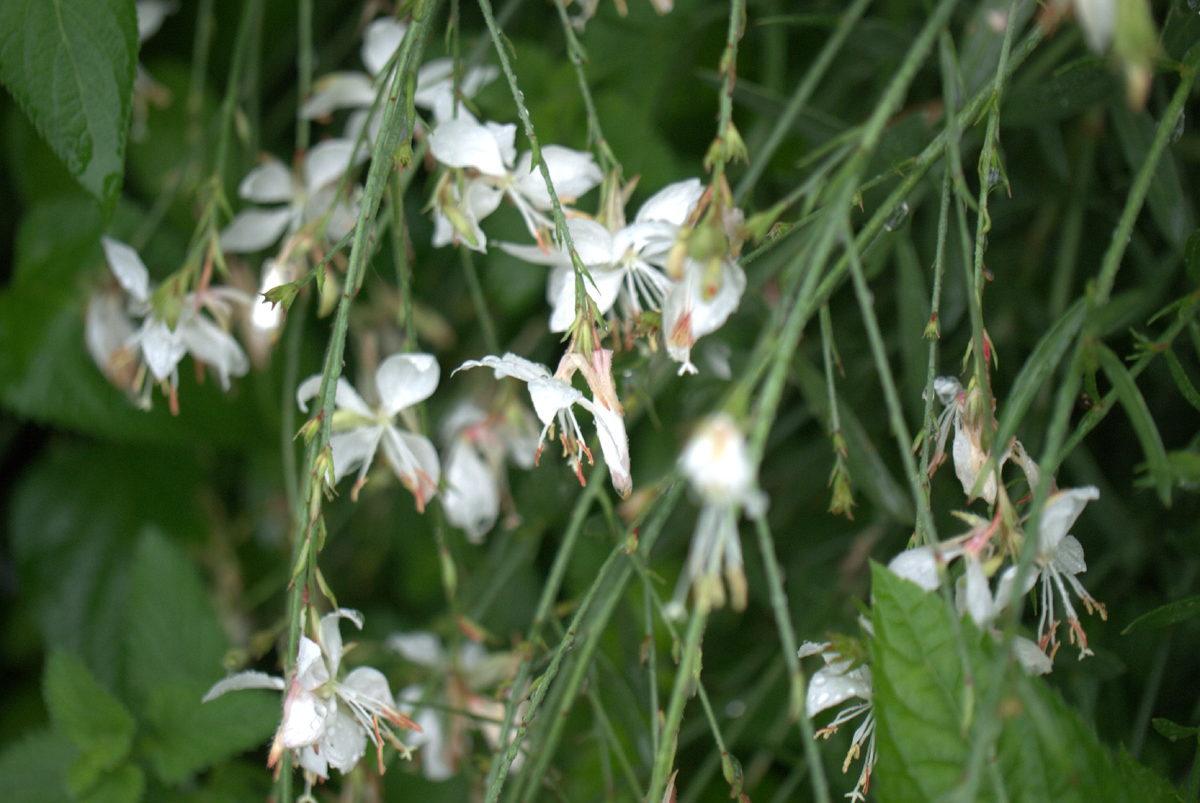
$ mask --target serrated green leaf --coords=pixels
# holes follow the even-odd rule
[[[180,547],[166,538],[157,527],[147,526],[141,532],[133,558],[125,633],[128,685],[135,693],[147,699],[157,686],[174,681],[195,680],[206,687],[219,678],[226,642],[194,566]]]
[[[111,216],[120,193],[138,47],[136,17],[133,0],[8,0],[0,5],[0,79],[75,178]]]
[[[871,643],[879,760],[876,782],[871,785],[882,801],[928,800],[972,794],[971,800],[1066,801],[1121,800],[1119,778],[1096,736],[1042,679],[1025,677],[1012,659],[998,663],[1002,674],[997,675],[996,642],[979,632],[968,618],[957,623],[940,595],[930,594],[874,563],[872,577],[874,639]],[[980,768],[972,788],[965,787],[974,743],[981,738],[992,744],[985,751],[999,774]],[[1003,684],[995,711],[987,711],[983,704],[993,694],[997,683]],[[963,681],[968,670],[972,681],[969,687]]]
[[[26,600],[50,649],[62,649],[82,657],[101,683],[110,688],[119,688],[132,555],[143,523],[153,521],[183,539],[200,539],[205,531],[193,492],[202,477],[194,460],[176,450],[153,450],[59,442],[29,467],[13,494],[9,517],[11,542]]]
[[[1097,344],[1096,352],[1102,368],[1112,383],[1117,396],[1127,413],[1141,444],[1161,502],[1166,508],[1171,506],[1171,472],[1160,435],[1144,399],[1133,378],[1114,352],[1102,344]]]
[[[1183,799],[1171,783],[1135,759],[1122,744],[1118,753],[1118,769],[1130,798],[1147,803],[1183,803]]]
[[[1139,629],[1155,629],[1169,626],[1188,619],[1200,614],[1200,596],[1196,596],[1159,607],[1137,618],[1121,631],[1122,636]]]
[[[81,660],[73,655],[60,651],[52,654],[48,660],[43,680],[43,692],[47,707],[56,726],[62,730],[79,749],[80,753],[69,769],[67,779],[69,789],[77,795],[93,788],[107,771],[111,770],[127,757],[132,745],[135,728],[133,717],[119,700],[99,684]]]
[[[1184,726],[1164,718],[1154,718],[1152,723],[1156,730],[1163,736],[1171,741],[1176,741],[1196,736],[1200,732],[1200,728]]]
[[[71,801],[66,784],[66,770],[78,750],[67,736],[59,731],[44,730],[27,734],[0,753],[0,789],[4,790],[6,799],[28,803],[67,803]]]
[[[98,783],[87,792],[76,797],[77,803],[136,803],[141,799],[145,789],[145,777],[141,769],[133,764],[123,764],[99,778]]]
[[[1066,311],[1040,340],[1020,370],[1005,401],[998,423],[996,442],[1006,444],[1017,434],[1017,429],[1040,390],[1053,374],[1079,330],[1087,314],[1086,307],[1082,299]]]
[[[159,780],[167,784],[179,784],[215,763],[264,744],[275,731],[280,715],[280,697],[275,691],[249,690],[228,694],[206,703],[199,702],[211,684],[191,681],[177,681],[156,686],[150,693],[146,713],[152,734],[147,742],[147,751]]]

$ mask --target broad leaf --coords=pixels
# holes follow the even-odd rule
[[[64,652],[56,652],[48,660],[42,685],[47,706],[55,723],[79,749],[80,753],[68,771],[68,787],[75,794],[81,794],[96,787],[106,774],[126,758],[132,745],[135,728],[133,717],[119,700],[99,684],[79,658]]]
[[[28,803],[69,803],[71,798],[67,790],[66,772],[77,751],[69,738],[58,730],[45,730],[29,733],[13,743],[0,755],[0,789],[4,790],[6,799]]]
[[[48,649],[62,649],[81,657],[105,687],[120,688],[121,649],[125,639],[125,607],[129,589],[131,560],[142,524],[153,521],[179,537],[199,539],[204,531],[195,496],[201,477],[194,461],[178,452],[63,444],[50,449],[29,469],[13,493],[9,523],[13,548],[28,607],[42,630]]]
[[[138,48],[136,16],[133,0],[7,0],[0,4],[0,79],[80,184],[111,214],[120,194]]]

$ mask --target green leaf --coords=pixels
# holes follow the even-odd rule
[[[199,702],[212,684],[207,682],[177,681],[159,685],[152,690],[145,713],[152,732],[145,745],[159,780],[167,784],[183,783],[197,773],[218,762],[266,743],[274,732],[279,721],[281,706],[279,694],[265,690],[246,690],[228,694],[206,703]]]
[[[1197,225],[1190,195],[1184,192],[1173,152],[1166,148],[1156,169],[1146,199],[1152,217],[1162,233],[1177,248],[1183,248],[1190,231]],[[1136,115],[1123,100],[1110,104],[1110,118],[1130,169],[1137,172],[1145,162],[1156,132],[1156,122],[1145,112]]]
[[[944,795],[975,800],[1041,801],[1120,801],[1122,787],[1113,765],[1095,735],[1042,679],[1025,677],[1011,657],[997,662],[997,642],[980,632],[969,619],[957,620],[939,594],[930,594],[873,563],[872,576],[874,638],[871,643],[878,755],[877,782],[872,784],[881,801],[932,800]],[[969,771],[975,743],[982,738],[986,757],[973,775]],[[998,692],[998,703],[993,711],[984,704]],[[963,785],[972,778],[974,787]]]
[[[94,787],[84,794],[79,795],[76,799],[79,803],[137,803],[142,797],[145,787],[145,777],[141,769],[131,764],[123,764],[111,772],[105,774]]]
[[[1188,619],[1200,614],[1200,596],[1196,596],[1159,607],[1137,618],[1121,631],[1122,636],[1137,630],[1150,629],[1155,629],[1169,626]]]
[[[27,471],[13,492],[9,517],[12,547],[27,604],[42,631],[49,650],[62,649],[82,657],[102,685],[119,689],[131,566],[139,531],[145,522],[155,522],[180,538],[199,540],[206,532],[194,493],[202,478],[194,460],[176,450],[137,449],[63,442],[52,445]]]
[[[1195,229],[1189,236],[1186,243],[1184,252],[1185,258],[1185,263],[1188,274],[1195,284],[1200,285],[1200,229]],[[1200,20],[1200,14],[1196,17]]]
[[[74,794],[80,794],[96,786],[106,772],[113,769],[128,756],[136,727],[133,718],[120,701],[100,685],[79,658],[61,651],[52,654],[47,662],[43,683],[43,691],[48,709],[55,723],[79,749],[80,753],[68,771],[68,786]]]
[[[1185,370],[1173,350],[1168,347],[1164,353],[1170,372],[1181,394],[1189,404],[1200,411],[1200,394],[1187,376]]]
[[[0,79],[78,182],[95,197],[108,216],[113,212],[120,193],[138,46],[134,0],[7,0],[0,5]]]
[[[147,697],[158,685],[179,680],[194,680],[206,684],[199,694],[220,677],[226,641],[213,612],[195,567],[178,545],[170,541],[153,525],[142,529],[134,554],[125,628],[128,685],[135,693]]]
[[[998,423],[996,442],[1006,444],[1016,435],[1017,429],[1040,390],[1053,374],[1080,328],[1087,314],[1087,310],[1082,299],[1069,308],[1040,340],[1014,380]]]
[[[1129,797],[1145,803],[1183,803],[1183,799],[1171,783],[1135,759],[1122,744],[1118,753],[1118,769],[1124,781]]]
[[[1193,737],[1200,733],[1200,728],[1183,726],[1164,718],[1154,718],[1152,723],[1156,730],[1163,736],[1172,742]]]
[[[1161,502],[1166,507],[1170,507],[1172,476],[1160,435],[1144,399],[1133,378],[1114,352],[1102,344],[1097,344],[1096,352],[1101,366],[1111,382],[1116,393],[1127,413],[1141,444]]]
[[[43,730],[27,734],[9,746],[0,756],[0,789],[4,790],[6,799],[28,803],[68,803],[72,800],[67,791],[66,771],[78,750],[66,735],[57,730]]]

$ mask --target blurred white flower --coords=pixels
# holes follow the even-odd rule
[[[343,608],[321,617],[315,640],[301,636],[294,675],[288,684],[284,679],[253,671],[239,673],[216,683],[202,699],[207,702],[233,690],[258,689],[287,690],[283,705],[283,716],[270,750],[268,767],[275,766],[284,750],[292,750],[299,765],[315,776],[328,779],[330,766],[344,773],[351,771],[365,753],[368,739],[376,746],[380,773],[384,771],[382,756],[383,741],[387,741],[403,753],[407,753],[405,746],[395,735],[391,726],[412,730],[417,726],[397,708],[386,679],[379,671],[370,667],[359,667],[338,680],[343,651],[338,620],[348,619],[361,629],[363,620],[360,612]]]
[[[697,369],[691,361],[691,349],[698,339],[720,329],[739,305],[746,286],[746,277],[743,269],[732,259],[725,257],[706,264],[688,258],[684,260],[683,275],[667,295],[662,308],[662,326],[669,356],[681,364],[678,373],[696,373]]]
[[[428,398],[436,388],[440,377],[440,369],[435,358],[428,354],[395,354],[383,361],[376,372],[375,384],[380,404],[374,409],[370,408],[346,378],[339,378],[335,392],[335,406],[330,443],[333,457],[333,484],[358,467],[359,472],[352,494],[353,500],[366,480],[368,470],[380,445],[397,477],[415,496],[418,510],[423,512],[426,503],[436,492],[441,473],[438,455],[428,438],[410,431],[400,429],[391,422],[404,410]],[[307,413],[307,402],[318,394],[322,379],[322,375],[315,375],[302,382],[297,391],[297,400],[301,409]]]
[[[231,377],[246,375],[250,361],[239,344],[227,330],[232,316],[232,305],[249,303],[249,299],[239,291],[229,287],[209,286],[185,296],[171,304],[174,324],[154,305],[154,294],[146,267],[134,249],[114,239],[101,237],[108,265],[128,298],[124,311],[117,296],[103,291],[92,296],[85,321],[85,341],[94,360],[112,381],[132,382],[122,387],[138,397],[141,405],[148,408],[150,385],[138,379],[142,369],[129,370],[132,363],[144,364],[157,382],[167,384],[172,410],[177,413],[178,364],[189,352],[197,362],[211,366],[216,372],[222,388],[228,391]],[[135,326],[136,318],[141,318],[140,326]],[[170,304],[170,298],[160,302]]]
[[[732,607],[741,612],[747,604],[747,587],[737,525],[739,511],[744,510],[751,519],[765,514],[768,502],[766,494],[758,489],[754,466],[750,463],[743,434],[734,420],[725,414],[718,414],[703,422],[690,439],[680,458],[680,466],[692,488],[700,498],[701,510],[691,542],[685,574],[680,577],[670,608],[672,615],[681,614],[688,584],[692,587],[696,605],[706,610],[725,605],[727,583]]]

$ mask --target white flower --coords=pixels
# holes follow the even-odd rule
[[[671,606],[671,612],[680,613],[689,578],[697,605],[706,610],[726,604],[725,584],[728,584],[732,608],[743,611],[747,601],[747,589],[737,524],[739,508],[743,508],[749,517],[756,518],[766,513],[767,497],[757,486],[755,471],[747,454],[744,436],[736,423],[727,415],[719,414],[701,423],[680,456],[680,467],[701,500],[701,510],[689,549],[686,575],[681,575]]]
[[[330,440],[333,457],[333,483],[337,482],[357,467],[360,471],[351,497],[356,499],[380,443],[396,476],[415,496],[418,510],[423,512],[425,504],[436,493],[441,471],[438,455],[428,438],[410,431],[402,430],[393,425],[394,418],[404,410],[428,398],[436,388],[441,371],[435,358],[428,354],[395,354],[383,361],[376,372],[375,383],[380,403],[373,411],[347,380],[339,377],[335,393],[334,433]],[[296,392],[300,409],[307,412],[307,401],[318,395],[322,375],[314,375],[302,383]]]
[[[444,468],[446,483],[442,495],[442,506],[450,523],[463,529],[469,541],[479,544],[495,524],[503,504],[507,504],[511,514],[512,501],[509,493],[505,463],[510,459],[521,467],[532,468],[535,460],[538,430],[526,408],[516,404],[509,415],[495,414],[491,415],[472,403],[465,403],[455,409],[442,425],[449,445]]]
[[[662,324],[668,352],[673,359],[681,363],[678,374],[698,372],[690,359],[691,348],[700,337],[718,330],[737,308],[746,286],[746,278],[743,268],[727,256],[705,265],[689,258],[684,261],[683,276],[666,297],[662,309]]]
[[[1063,577],[1091,614],[1097,610],[1103,620],[1107,619],[1106,607],[1094,599],[1084,588],[1076,576],[1086,571],[1083,549],[1078,540],[1068,532],[1088,501],[1099,499],[1099,491],[1094,485],[1062,490],[1049,498],[1039,520],[1037,552],[1034,561],[1040,569],[1040,611],[1038,631],[1040,648],[1045,649],[1049,646],[1049,656],[1053,657],[1059,645],[1056,634],[1058,623],[1055,619],[1055,589],[1066,613],[1070,640],[1073,644],[1077,639],[1081,658],[1094,654],[1087,646],[1087,639],[1071,601]]]
[[[480,123],[464,110],[455,118],[441,122],[429,136],[430,153],[445,166],[472,172],[455,180],[449,170],[439,182],[434,197],[435,221],[434,246],[463,240],[474,250],[486,251],[486,238],[477,224],[498,206],[501,197],[506,195],[519,211],[533,237],[543,246],[552,224],[546,213],[553,207],[540,169],[532,169],[532,153],[523,153],[514,165],[516,124]],[[600,183],[603,175],[590,154],[550,144],[540,150],[560,202],[568,204]]]
[[[873,684],[869,666],[862,664],[852,669],[852,661],[843,659],[841,655],[832,649],[829,642],[821,644],[806,641],[797,653],[802,658],[820,653],[826,665],[810,678],[806,696],[806,714],[810,718],[829,708],[856,697],[862,701],[847,706],[826,726],[817,731],[815,735],[827,738],[837,731],[838,727],[865,713],[865,718],[855,731],[850,748],[843,763],[844,774],[853,760],[863,757],[863,768],[855,788],[845,796],[853,800],[864,800],[870,784],[871,773],[877,759],[875,739],[875,719],[873,709]],[[862,755],[862,746],[866,743],[866,755]]]
[[[125,244],[103,236],[102,243],[110,269],[129,298],[128,316],[120,312],[119,305],[109,293],[92,297],[85,324],[85,340],[94,359],[110,378],[125,374],[125,364],[138,354],[157,382],[168,383],[173,412],[177,412],[178,363],[190,352],[197,362],[209,365],[216,371],[222,388],[228,391],[231,377],[245,375],[249,369],[249,359],[232,335],[200,310],[207,310],[227,327],[232,314],[231,305],[249,301],[240,291],[225,287],[207,287],[197,292],[186,294],[178,303],[173,328],[152,303],[154,294],[146,267],[134,249]],[[135,328],[132,316],[142,316],[141,326]]]
[[[510,377],[526,382],[536,414],[543,425],[538,444],[537,457],[541,452],[546,437],[557,421],[565,451],[581,483],[586,484],[582,472],[582,459],[585,455],[591,465],[592,457],[572,408],[576,404],[593,414],[601,447],[614,487],[622,497],[627,497],[631,490],[629,447],[623,419],[623,410],[616,396],[611,373],[611,350],[597,349],[590,363],[574,352],[564,355],[557,372],[553,377],[547,367],[511,353],[464,362],[456,371],[483,366],[493,369],[497,378]],[[593,394],[593,400],[589,400],[569,383],[576,369],[582,373]]]
[[[666,296],[676,284],[662,269],[682,225],[705,190],[697,178],[666,186],[643,204],[634,222],[612,233],[598,222],[585,218],[573,218],[567,223],[576,252],[593,280],[585,286],[601,314],[606,314],[620,298],[628,316],[635,316],[645,310],[659,311]],[[576,307],[574,270],[570,256],[563,248],[548,252],[539,247],[501,243],[502,249],[531,263],[553,265],[548,284],[547,299],[552,308],[550,331],[566,331],[575,319]]]
[[[221,247],[229,253],[251,253],[265,249],[285,234],[290,238],[304,225],[329,216],[326,237],[336,242],[353,229],[358,211],[345,201],[337,199],[338,185],[351,166],[363,157],[363,153],[355,154],[353,141],[343,139],[328,139],[312,147],[305,156],[302,169],[302,180],[298,180],[283,162],[269,155],[241,181],[238,188],[238,197],[260,204],[281,204],[274,206],[250,206],[239,212],[221,234]]]
[[[422,773],[432,781],[446,780],[457,772],[460,757],[468,751],[466,740],[468,728],[478,728],[494,750],[499,747],[500,723],[504,715],[504,704],[486,692],[511,679],[517,667],[517,655],[510,652],[490,653],[476,641],[466,641],[457,649],[448,654],[437,635],[423,631],[392,634],[385,643],[409,661],[431,671],[431,680],[441,686],[434,691],[415,684],[400,692],[401,705],[420,726],[422,732],[409,734],[405,745],[414,750],[421,747]],[[422,702],[436,702],[441,711],[424,706]],[[518,769],[524,754],[522,750],[512,765]]]
[[[405,753],[405,748],[394,735],[391,724],[409,730],[415,724],[397,708],[386,679],[377,669],[361,666],[338,680],[343,651],[338,620],[348,619],[361,629],[363,620],[360,612],[343,608],[322,617],[316,635],[317,641],[301,636],[294,675],[290,682],[259,672],[243,672],[216,683],[202,699],[207,702],[233,690],[260,688],[287,691],[283,706],[283,717],[272,744],[268,766],[275,766],[284,750],[292,750],[302,768],[322,778],[328,778],[330,766],[345,774],[354,768],[365,752],[368,739],[376,746],[382,774],[382,742],[386,740]]]

